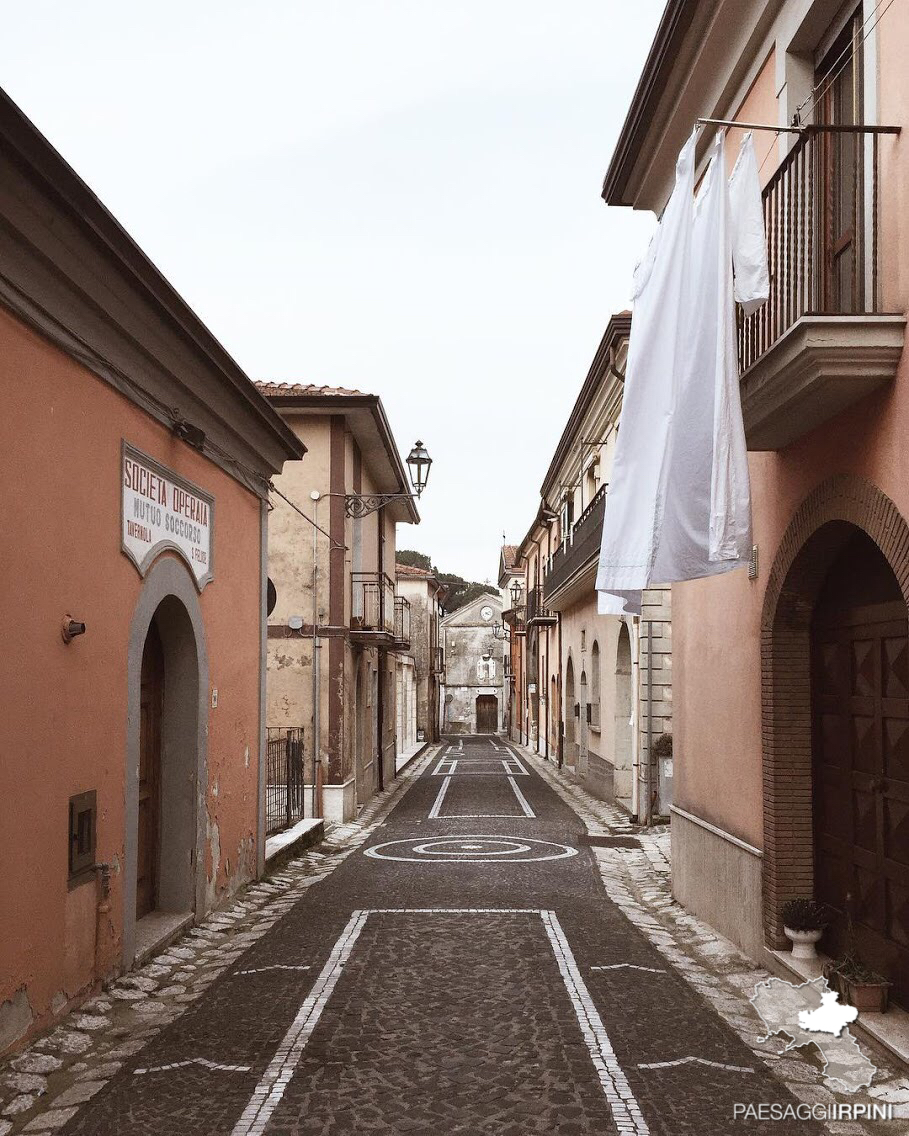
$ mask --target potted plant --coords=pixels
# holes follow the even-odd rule
[[[888,1007],[890,982],[883,976],[865,966],[855,954],[848,953],[840,959],[826,964],[824,968],[824,976],[830,985],[838,991],[843,1000],[863,1012],[886,1012]]]
[[[885,977],[867,967],[861,960],[856,947],[853,916],[854,900],[852,894],[847,894],[845,904],[847,927],[845,952],[841,958],[825,965],[823,975],[846,1002],[856,1007],[860,1011],[885,1013],[888,1007],[890,983]]]
[[[810,898],[796,898],[784,903],[782,910],[784,932],[792,943],[792,957],[813,962],[818,959],[816,945],[830,919],[830,914],[826,906]]]

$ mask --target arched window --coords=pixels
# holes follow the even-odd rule
[[[573,661],[569,655],[566,672],[566,688],[564,713],[566,752],[566,759],[570,759],[573,763],[576,732],[575,683]]]
[[[598,642],[595,640],[592,646],[590,663],[591,673],[590,694],[591,716],[591,726],[599,730],[600,724],[600,652]]]

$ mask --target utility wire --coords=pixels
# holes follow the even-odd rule
[[[347,545],[337,543],[329,532],[328,532],[319,525],[288,497],[275,486],[273,482],[269,482],[269,486],[270,490],[280,497],[296,512],[313,526],[317,530],[328,538],[333,549],[347,551]]]

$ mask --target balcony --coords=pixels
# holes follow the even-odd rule
[[[395,646],[405,650],[410,648],[411,636],[411,604],[406,598],[395,596],[394,601],[394,626],[393,637]]]
[[[561,610],[578,600],[583,595],[592,595],[599,555],[606,504],[607,486],[603,485],[576,521],[566,543],[554,553],[543,586],[545,602],[556,610]]]
[[[770,297],[765,305],[739,322],[739,354],[742,373],[742,405],[748,449],[779,451],[893,379],[903,347],[905,316],[881,310],[878,277],[878,135],[869,128],[842,128],[829,131],[806,130],[763,191],[770,274]]]
[[[542,626],[556,624],[558,620],[558,613],[543,606],[543,591],[542,586],[538,585],[536,587],[529,589],[527,596],[526,613],[527,628],[536,625]]]
[[[350,628],[352,641],[367,644],[381,645],[390,644],[394,641],[396,612],[394,582],[386,573],[354,572],[351,578],[351,621]]]

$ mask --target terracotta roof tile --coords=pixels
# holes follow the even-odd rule
[[[395,568],[396,575],[424,578],[434,577],[434,572],[414,566],[400,563],[396,563]]]
[[[505,568],[510,569],[515,566],[518,550],[518,546],[514,545],[504,544],[502,552]]]
[[[282,382],[256,380],[255,384],[258,390],[266,397],[288,395],[337,396],[362,396],[364,392],[346,388],[295,382]]]

